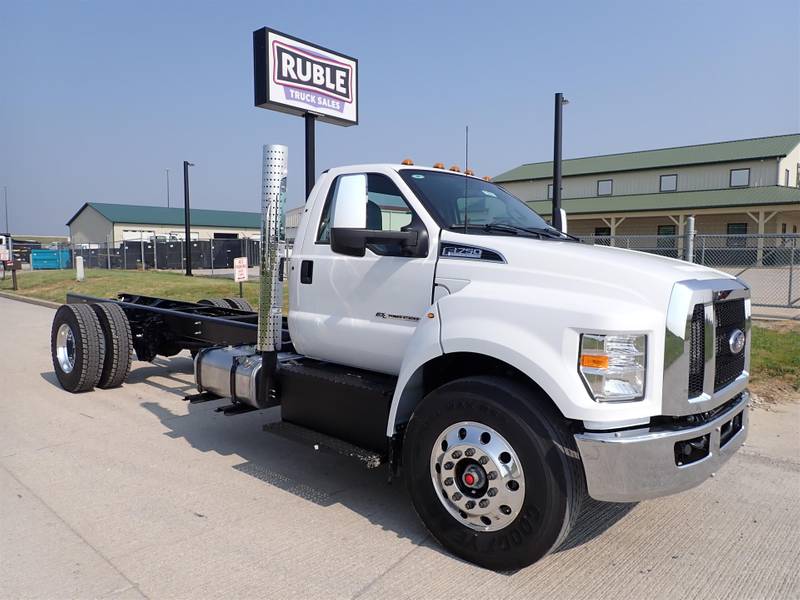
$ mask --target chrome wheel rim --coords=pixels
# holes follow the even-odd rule
[[[504,437],[490,427],[477,422],[463,421],[449,426],[437,438],[431,453],[430,469],[433,485],[442,504],[455,519],[474,530],[483,531],[496,531],[504,528],[515,520],[523,505],[525,494],[525,478],[520,460],[513,448]]]
[[[71,328],[66,324],[62,324],[58,330],[56,338],[56,354],[59,365],[62,371],[68,374],[74,369],[75,361],[75,339]]]

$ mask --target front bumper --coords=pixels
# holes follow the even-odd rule
[[[701,425],[677,428],[651,427],[613,432],[587,432],[574,435],[584,465],[589,495],[596,500],[615,502],[631,502],[663,496],[683,491],[698,485],[720,468],[744,442],[747,434],[749,393],[744,390],[729,407]],[[706,454],[686,465],[676,453],[676,444],[683,448],[692,441],[700,441],[707,446]]]

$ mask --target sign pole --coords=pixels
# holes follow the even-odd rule
[[[305,126],[305,156],[306,202],[315,183],[315,129],[316,115],[306,112],[304,116]]]

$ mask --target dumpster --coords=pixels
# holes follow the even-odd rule
[[[31,266],[33,270],[62,269],[70,267],[70,258],[71,254],[69,249],[57,249],[53,250],[47,249],[32,249],[30,255]]]

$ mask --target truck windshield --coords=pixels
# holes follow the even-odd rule
[[[466,176],[426,170],[404,169],[399,172],[404,180],[429,208],[442,227],[453,230],[463,229],[466,215],[468,233],[493,233],[520,234],[542,232],[558,233],[522,201],[495,184]]]

